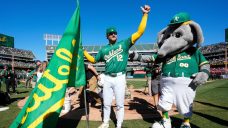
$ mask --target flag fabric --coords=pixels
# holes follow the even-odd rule
[[[19,128],[17,127],[24,128],[52,128],[56,127],[57,121],[63,105],[65,96],[66,88],[74,86],[82,86],[86,84],[85,75],[83,53],[82,49],[80,48],[81,44],[80,19],[80,8],[78,3],[76,10],[71,18],[59,44],[56,49],[50,62],[47,68],[31,93],[25,105],[11,125],[10,128]]]

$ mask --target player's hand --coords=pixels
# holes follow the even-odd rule
[[[144,14],[148,14],[150,11],[150,6],[148,5],[143,5],[145,6],[141,7],[141,9],[143,13]]]

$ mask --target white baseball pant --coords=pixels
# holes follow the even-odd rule
[[[126,81],[125,74],[122,74],[122,75],[114,77],[107,75],[105,75],[104,80],[103,92],[104,108],[104,116],[103,121],[104,123],[108,123],[110,118],[111,106],[113,98],[113,95],[114,93],[115,97],[117,108],[116,119],[117,117],[117,127],[121,127],[124,117],[124,103],[125,91]]]

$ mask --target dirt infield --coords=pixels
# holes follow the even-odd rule
[[[154,102],[152,98],[152,97],[149,96],[144,94],[142,91],[142,89],[130,89],[131,94],[131,98],[125,100],[125,115],[124,120],[140,119],[151,118],[155,118],[160,116],[160,115],[156,109],[154,107]],[[76,94],[72,96],[71,97],[71,104],[72,106],[71,111],[67,112],[69,113],[63,113],[63,111],[60,115],[60,117],[65,119],[82,120],[86,120],[85,108],[80,108],[78,103],[77,102],[77,96]],[[89,120],[96,121],[101,121],[102,119],[101,105],[100,104],[96,104],[96,105],[92,107],[90,105],[89,110]],[[111,119],[115,120],[115,113],[114,113],[116,108],[115,103],[115,101],[113,100],[111,116]],[[22,108],[25,103],[27,99],[27,98],[24,99],[18,102],[18,107],[21,108]],[[172,115],[177,114],[176,109],[173,107],[172,111],[168,114]]]

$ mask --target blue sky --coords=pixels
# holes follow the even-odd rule
[[[107,40],[105,36],[105,29],[110,26],[115,26],[118,31],[118,38],[119,40],[127,38],[133,33],[137,31],[138,26],[141,20],[142,12],[141,14],[140,6],[147,4],[151,6],[151,9],[146,30],[144,34],[137,42],[138,44],[143,43],[156,43],[157,33],[168,24],[173,15],[179,12],[188,12],[193,20],[200,24],[204,33],[205,40],[203,45],[207,45],[224,41],[225,35],[224,29],[228,27],[228,0],[111,0],[81,0],[80,3],[82,37],[83,45],[94,45],[107,44]],[[48,33],[62,35],[76,7],[76,0],[19,0],[1,0],[0,9],[0,33],[15,37],[15,47],[21,49],[32,50],[38,60],[45,60],[45,42],[43,39],[43,34]]]

